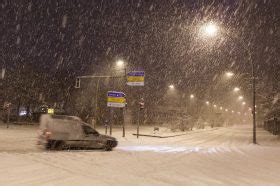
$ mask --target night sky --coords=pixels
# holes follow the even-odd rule
[[[98,73],[100,69],[113,63],[117,58],[127,60],[129,69],[145,69],[147,77],[147,84],[146,88],[148,92],[164,89],[169,83],[173,83],[181,90],[187,92],[191,89],[204,97],[209,87],[215,87],[214,81],[217,76],[225,71],[230,70],[240,73],[250,72],[246,54],[237,41],[222,38],[210,46],[197,39],[196,33],[198,25],[208,21],[215,21],[231,32],[237,35],[239,39],[244,41],[251,52],[251,56],[257,68],[257,75],[260,80],[258,91],[265,95],[274,94],[279,91],[280,47],[280,3],[275,0],[236,1],[232,0],[211,1],[179,0],[148,1],[138,0],[133,1],[125,0],[82,1],[66,0],[57,1],[51,0],[17,0],[1,0],[0,5],[0,33],[1,37],[0,54],[0,67],[6,68],[6,78],[1,83],[3,95],[15,99],[21,96],[37,97],[40,92],[48,92],[49,96],[60,95],[61,99],[70,92],[74,84],[75,76],[80,75]],[[250,86],[244,86],[247,82],[242,80],[241,85],[245,87],[245,94],[249,95]],[[51,91],[48,86],[56,87]]]

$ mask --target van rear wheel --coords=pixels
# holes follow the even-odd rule
[[[62,150],[64,148],[65,144],[63,141],[52,140],[48,140],[48,141],[45,145],[45,149],[48,150]]]
[[[45,149],[48,150],[53,150],[55,146],[55,141],[53,140],[48,140],[46,144],[45,145]]]

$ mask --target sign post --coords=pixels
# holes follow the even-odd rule
[[[9,102],[5,102],[4,105],[4,110],[6,110],[6,115],[7,119],[6,117],[7,121],[6,119],[7,125],[6,127],[9,128],[10,117],[11,107],[11,103]]]
[[[113,108],[124,108],[126,106],[126,102],[125,95],[123,92],[111,91],[110,90],[107,94],[107,106],[110,107],[110,135],[112,135],[112,131],[113,117]],[[123,136],[125,132],[124,126],[123,127]]]
[[[137,138],[139,138],[139,134],[140,120],[140,114],[142,110],[143,112],[144,106],[144,98],[140,98],[138,105],[139,104],[138,116],[137,129]]]
[[[144,86],[145,72],[143,71],[132,71],[127,74],[127,85],[130,86]],[[141,97],[138,104],[139,104],[139,107],[137,115],[137,138],[139,138],[139,134],[140,122],[141,112],[143,111],[144,107],[144,99]]]

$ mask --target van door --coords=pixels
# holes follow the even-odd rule
[[[83,146],[89,148],[102,148],[104,144],[101,137],[100,136],[98,132],[91,127],[87,125],[82,125],[82,127],[84,135]]]

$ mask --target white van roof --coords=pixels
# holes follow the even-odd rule
[[[61,115],[49,115],[52,117],[50,118],[57,119],[71,120],[78,121],[82,121],[79,117],[75,116]]]

